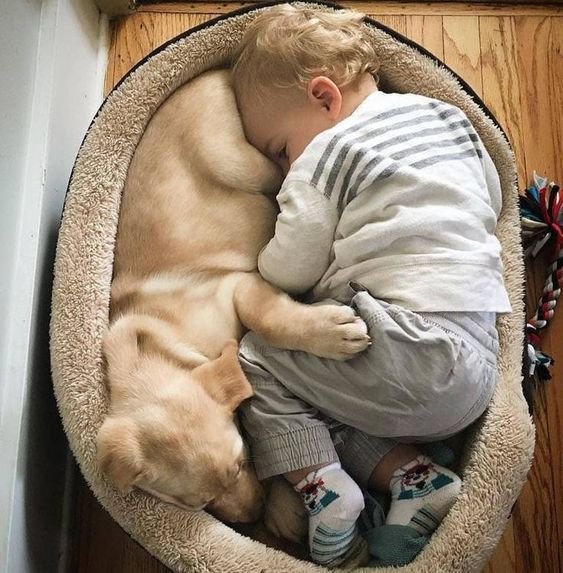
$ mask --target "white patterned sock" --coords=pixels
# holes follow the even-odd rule
[[[461,480],[456,474],[441,466],[434,464],[427,456],[419,455],[394,472],[390,482],[391,495],[392,499],[390,508],[386,521],[388,525],[394,524],[405,525],[412,527],[424,535],[430,535],[439,525],[456,500],[461,487]]]
[[[295,490],[301,494],[306,510],[309,515],[309,541],[311,557],[315,562],[328,567],[335,567],[350,559],[350,553],[360,551],[362,539],[358,533],[357,519],[364,506],[363,494],[358,486],[352,479],[341,467],[340,463],[336,462],[313,471],[295,486]]]

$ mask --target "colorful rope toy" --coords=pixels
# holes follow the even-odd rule
[[[561,284],[563,272],[563,195],[559,186],[534,173],[534,184],[519,198],[522,221],[522,233],[526,256],[536,257],[546,245],[550,245],[554,252],[554,262],[548,266],[546,279],[536,312],[526,325],[526,337],[527,351],[530,362],[529,376],[534,376],[543,381],[551,379],[549,368],[554,362],[552,358],[539,349],[541,332],[546,328],[553,317],[556,305],[561,292]]]

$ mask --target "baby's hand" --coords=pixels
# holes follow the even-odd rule
[[[354,311],[350,306],[320,305],[312,306],[308,309],[311,314],[308,331],[306,335],[307,343],[307,351],[320,357],[343,361],[353,358],[356,354],[366,349],[371,343],[371,339],[368,334],[368,329],[365,323]]]

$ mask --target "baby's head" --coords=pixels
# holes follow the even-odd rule
[[[233,83],[247,138],[256,147],[275,161],[286,171],[315,136],[347,117],[368,94],[377,89],[376,76],[379,66],[376,54],[368,38],[361,14],[348,11],[327,12],[295,7],[287,4],[271,8],[260,14],[248,28],[239,47],[233,68]]]

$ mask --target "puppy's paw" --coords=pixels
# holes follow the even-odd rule
[[[310,314],[306,338],[307,351],[321,357],[337,360],[348,360],[358,353],[366,349],[371,343],[371,339],[368,334],[367,324],[348,306],[328,305],[310,306]]]

